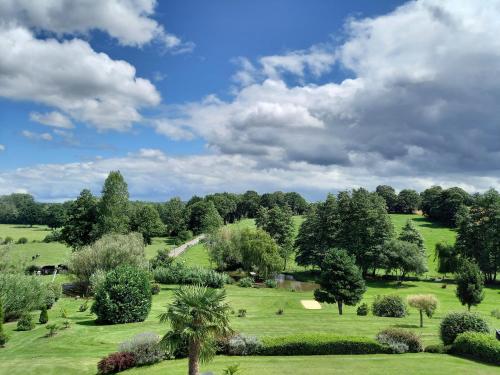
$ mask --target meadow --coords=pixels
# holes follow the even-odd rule
[[[438,329],[441,319],[447,312],[465,310],[455,296],[455,285],[431,281],[409,281],[400,286],[393,282],[370,281],[363,302],[371,304],[376,295],[389,294],[399,294],[405,297],[411,294],[435,294],[439,301],[439,307],[432,319],[424,318],[424,328],[419,328],[418,314],[414,309],[406,318],[383,318],[372,316],[357,316],[356,307],[346,306],[343,315],[339,317],[336,306],[324,304],[322,310],[305,310],[299,301],[313,298],[313,293],[287,289],[245,288],[230,284],[226,288],[229,303],[235,312],[243,308],[248,312],[245,318],[232,314],[231,325],[237,331],[261,337],[294,333],[321,332],[372,337],[380,330],[391,326],[411,329],[421,334],[425,345],[439,343]],[[47,331],[43,325],[37,324],[35,330],[24,332],[15,331],[16,322],[5,324],[6,330],[11,337],[7,347],[0,350],[0,374],[52,374],[56,375],[77,374],[95,374],[98,360],[116,349],[120,343],[141,332],[154,332],[161,335],[168,330],[168,325],[159,323],[158,315],[165,310],[172,297],[172,292],[177,286],[162,286],[161,293],[153,297],[153,307],[145,322],[114,325],[96,325],[92,313],[78,311],[83,299],[62,297],[49,312],[49,322],[62,324],[61,310],[65,311],[71,326],[51,338],[44,337]],[[234,363],[239,363],[244,374],[314,374],[351,373],[377,374],[381,373],[434,374],[442,373],[444,368],[450,373],[485,374],[500,373],[500,368],[448,355],[420,353],[418,354],[390,355],[263,357],[231,357],[219,356],[212,362],[201,366],[203,370],[220,374],[223,368]],[[454,241],[454,232],[438,226],[418,216],[402,215],[392,215],[395,227],[401,227],[409,217],[414,220],[425,239],[427,248],[439,241]],[[33,243],[12,246],[21,258],[30,253],[31,246],[35,246],[45,259],[52,259],[56,264],[63,261],[59,256],[68,255],[70,251],[65,245]],[[186,360],[174,360],[147,367],[132,369],[125,373],[138,374],[186,374]],[[491,327],[500,327],[500,321],[490,316],[491,310],[500,305],[500,286],[486,288],[486,299],[472,310],[478,312],[489,321]],[[210,267],[206,250],[202,243],[187,250],[181,257],[190,264]],[[148,257],[152,257],[158,248],[173,246],[171,239],[157,238],[147,249]],[[31,239],[43,238],[38,228],[15,228]],[[253,220],[242,220],[232,226],[254,226]],[[56,280],[64,283],[67,279],[67,275],[58,275]],[[2,233],[9,232],[9,228],[1,226]],[[295,220],[297,228],[301,220],[298,216]],[[34,319],[38,321],[38,312],[33,312]],[[283,309],[283,315],[275,314],[279,309]],[[300,270],[299,266],[291,265],[293,269]]]

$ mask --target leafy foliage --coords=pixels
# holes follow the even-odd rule
[[[321,272],[319,281],[320,287],[314,293],[315,299],[320,302],[333,303],[338,303],[339,314],[342,315],[342,308],[343,304],[352,306],[357,304],[361,299],[366,290],[366,286],[360,271],[354,261],[354,257],[348,255],[346,251],[341,249],[330,249],[327,253],[321,265]]]
[[[151,244],[152,237],[164,235],[165,231],[165,227],[162,221],[158,212],[155,208],[150,205],[142,205],[134,210],[131,219],[130,226],[130,230],[134,232],[141,233],[144,240],[145,244]]]
[[[35,323],[34,323],[32,315],[29,313],[24,313],[18,321],[17,324],[17,330],[20,331],[27,331],[31,330],[35,328]]]
[[[166,358],[166,352],[159,344],[161,337],[154,333],[147,332],[145,333],[140,333],[136,335],[131,339],[120,344],[119,348],[119,352],[133,353],[135,360],[135,364],[139,366],[153,364],[161,361]]]
[[[224,350],[226,354],[231,355],[239,356],[254,355],[258,354],[262,347],[262,343],[260,339],[255,336],[240,334],[238,334],[231,337],[230,338],[227,343],[227,348]]]
[[[121,266],[107,273],[104,283],[100,285],[95,294],[95,300],[91,310],[97,315],[97,322],[113,324],[144,321],[146,318],[151,308],[152,296],[148,275],[145,271],[129,266]]]
[[[500,341],[496,340],[493,336],[484,333],[472,332],[466,332],[458,335],[453,344],[451,350],[452,353],[469,358],[474,359],[499,366],[500,364]]]
[[[127,184],[119,171],[111,171],[105,181],[102,190],[102,195],[98,205],[97,231],[100,236],[110,233],[119,234],[125,234],[129,232],[129,197]]]
[[[407,297],[408,304],[413,307],[419,310],[420,318],[420,327],[423,327],[423,313],[425,313],[428,318],[431,318],[437,308],[438,302],[437,298],[433,295],[412,295]]]
[[[68,217],[61,232],[61,237],[64,242],[75,249],[78,249],[84,246],[92,244],[98,237],[96,228],[97,216],[97,201],[90,191],[91,190],[83,189],[79,196],[70,206],[68,212]]]
[[[455,246],[450,244],[442,243],[437,243],[435,247],[435,257],[438,261],[438,266],[437,271],[444,274],[449,273],[455,272],[458,268],[459,263],[458,254]]]
[[[2,273],[0,275],[0,297],[3,302],[4,319],[7,321],[19,318],[24,312],[28,312],[39,308],[45,304],[46,296],[46,289],[42,283],[40,278],[33,276],[15,273]]]
[[[118,353],[113,353],[104,358],[100,360],[97,366],[98,374],[102,375],[113,374],[119,372],[124,371],[131,368],[136,364],[134,355],[132,353],[124,352],[116,352]]]
[[[423,347],[422,342],[420,336],[413,332],[400,328],[388,328],[383,330],[377,334],[377,339],[380,343],[389,345],[390,346],[395,343],[403,344],[407,347],[407,351],[416,353],[423,351]]]
[[[163,284],[200,285],[215,288],[222,288],[228,281],[228,276],[225,274],[219,273],[213,270],[200,267],[190,267],[180,262],[175,262],[167,267],[160,267],[153,270],[153,277],[156,282]]]
[[[48,314],[46,306],[42,306],[41,311],[39,317],[39,323],[42,324],[46,324],[48,321]]]
[[[470,331],[484,333],[489,333],[489,328],[487,322],[481,317],[479,315],[468,312],[453,312],[445,316],[440,325],[440,335],[443,342],[446,345],[452,344],[459,334]]]
[[[469,311],[471,306],[477,306],[484,298],[484,291],[483,293],[484,280],[478,266],[470,261],[464,260],[461,265],[455,277],[457,285],[456,294],[463,306],[467,304]]]
[[[401,296],[397,295],[385,295],[383,296],[376,296],[372,306],[372,311],[375,316],[384,317],[392,317],[401,318],[407,315],[408,312],[406,304]]]
[[[357,309],[357,315],[360,316],[367,316],[369,312],[369,307],[367,303],[363,303],[359,305]]]

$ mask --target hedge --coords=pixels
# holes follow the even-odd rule
[[[391,349],[370,338],[351,336],[341,336],[326,334],[298,334],[294,335],[271,337],[267,337],[262,339],[263,346],[259,352],[260,355],[279,356],[304,355],[320,355],[343,354],[366,354],[391,353]]]
[[[201,268],[202,267],[189,267],[181,263],[176,262],[167,267],[159,267],[153,270],[153,277],[155,282],[163,284],[179,284],[183,285],[194,284],[214,288],[222,288],[229,281],[229,277],[225,274],[219,273],[213,270]]]
[[[451,348],[451,353],[500,366],[500,341],[491,335],[483,333],[473,332],[464,332],[466,333],[459,334],[455,340]]]

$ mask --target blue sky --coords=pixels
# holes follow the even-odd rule
[[[78,2],[44,0],[12,2],[0,0],[0,44],[7,52],[0,62],[0,194],[26,190],[42,200],[61,200],[74,197],[83,188],[90,187],[97,193],[108,170],[121,169],[127,179],[133,198],[163,200],[175,195],[186,196],[216,191],[273,190],[298,190],[312,199],[323,197],[326,192],[362,186],[374,188],[379,182],[421,190],[433,184],[458,185],[473,191],[499,186],[499,117],[492,105],[500,92],[495,80],[486,84],[480,81],[497,69],[496,34],[498,26],[493,17],[500,9],[496,1],[486,1],[483,7],[454,1],[351,1],[347,2],[283,0],[147,1],[103,2],[110,6],[78,6]],[[469,96],[471,88],[476,91],[476,106]],[[454,75],[462,78],[461,83],[454,82]],[[70,6],[71,16],[64,12]]]

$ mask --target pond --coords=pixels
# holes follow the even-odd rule
[[[319,286],[317,283],[309,282],[303,282],[295,280],[292,275],[280,274],[276,276],[277,285],[278,283],[278,288],[297,291],[313,291],[319,288]]]

